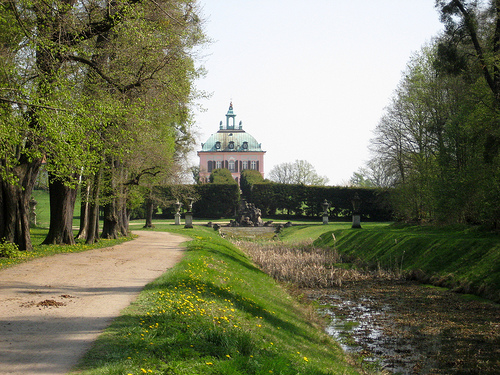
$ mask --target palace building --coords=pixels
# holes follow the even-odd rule
[[[200,159],[200,182],[208,182],[210,174],[214,169],[224,168],[229,169],[234,179],[239,183],[241,171],[248,169],[257,170],[264,176],[264,157],[265,151],[261,150],[261,145],[254,137],[247,133],[242,128],[242,121],[236,126],[235,114],[233,110],[233,106],[231,101],[226,117],[226,122],[225,127],[221,120],[220,127],[217,133],[211,135],[206,142],[201,144],[202,150],[197,152]]]

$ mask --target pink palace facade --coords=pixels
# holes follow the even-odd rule
[[[220,121],[220,128],[217,133],[211,135],[206,142],[201,144],[202,150],[197,152],[200,159],[200,182],[208,182],[210,174],[214,169],[223,168],[229,169],[234,179],[239,183],[241,170],[250,169],[259,171],[264,178],[264,156],[265,152],[261,148],[261,144],[257,142],[255,138],[243,130],[241,120],[236,127],[236,114],[234,114],[232,102],[226,115],[226,122],[225,126]]]

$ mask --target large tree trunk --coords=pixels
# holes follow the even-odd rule
[[[106,202],[103,208],[104,212],[103,223],[103,228],[101,236],[102,238],[111,239],[115,239],[119,237],[118,205],[117,200],[119,193],[117,189],[116,175],[118,172],[118,162],[110,157],[106,159],[106,165],[104,175],[104,184],[105,188],[103,194],[103,198]]]
[[[120,197],[119,202],[118,212],[119,226],[119,230],[122,236],[127,236],[129,232],[129,225],[130,213],[127,207],[127,200],[125,196],[126,195],[124,195]],[[121,193],[126,194],[126,190]]]
[[[104,206],[103,230],[101,236],[102,238],[111,239],[115,239],[119,237],[119,226],[117,206],[117,202],[116,198],[112,198],[110,202]]]
[[[144,227],[145,228],[152,228],[155,226],[152,224],[152,220],[154,209],[154,203],[152,199],[148,198],[146,201],[145,206],[146,204],[146,221]]]
[[[30,234],[29,215],[29,203],[34,185],[42,162],[40,158],[30,162],[26,161],[19,164],[13,171],[18,180],[17,184],[0,178],[0,238],[17,245],[20,250],[32,250],[32,246]]]
[[[78,239],[86,239],[88,231],[89,226],[90,196],[90,183],[86,181],[82,183],[80,192],[81,196],[80,216],[80,220],[79,231],[76,237]]]
[[[94,177],[92,183],[91,192],[88,204],[89,204],[88,217],[88,227],[86,235],[86,244],[92,244],[98,241],[99,221],[99,199],[100,189],[101,171],[99,170]]]
[[[53,175],[49,174],[50,217],[50,225],[48,235],[42,244],[68,244],[70,245],[75,243],[72,226],[73,224],[74,209],[77,193],[77,189],[66,186],[63,181],[54,177]]]

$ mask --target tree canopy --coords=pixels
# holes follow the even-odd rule
[[[229,169],[223,168],[217,168],[219,169],[214,169],[211,173],[209,179],[210,183],[219,184],[237,184],[236,180],[233,178],[231,173]]]
[[[316,171],[312,164],[305,160],[297,160],[292,163],[282,163],[277,165],[272,168],[269,174],[269,179],[274,182],[289,184],[298,184],[322,186],[326,185],[329,180],[326,176],[320,176]]]
[[[23,249],[31,248],[27,208],[34,182],[42,163],[46,162],[51,192],[60,199],[51,199],[51,226],[47,243],[71,243],[72,232],[69,218],[74,202],[76,188],[83,182],[85,187],[84,200],[92,208],[88,213],[92,227],[86,231],[89,243],[95,240],[96,209],[101,205],[105,210],[104,234],[109,238],[127,230],[127,195],[147,177],[160,177],[164,180],[173,173],[194,141],[191,132],[191,106],[199,96],[194,87],[194,80],[204,72],[196,63],[195,49],[207,41],[202,29],[203,23],[196,0],[153,1],[127,0],[118,2],[90,0],[58,0],[48,3],[43,1],[14,0],[0,4],[0,25],[10,25],[0,28],[0,55],[4,63],[0,69],[0,135],[1,139],[0,188],[0,237],[17,244]]]
[[[480,224],[496,228],[500,222],[500,210],[497,203],[500,192],[500,158],[500,99],[500,5],[498,1],[485,2],[456,0],[448,1],[437,0],[436,4],[445,25],[445,31],[411,58],[398,86],[377,127],[371,143],[373,158],[363,171],[362,177],[371,181],[373,176],[382,176],[387,185],[394,187],[393,202],[396,214],[402,221],[437,221],[447,223]]]

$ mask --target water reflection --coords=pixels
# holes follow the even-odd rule
[[[454,293],[438,291],[407,282],[362,281],[350,283],[333,291],[309,291],[310,297],[320,301],[323,306],[322,312],[330,318],[331,322],[325,330],[339,342],[346,351],[354,354],[366,364],[372,365],[391,373],[412,374],[497,374],[500,367],[500,317],[498,305],[466,301]]]

